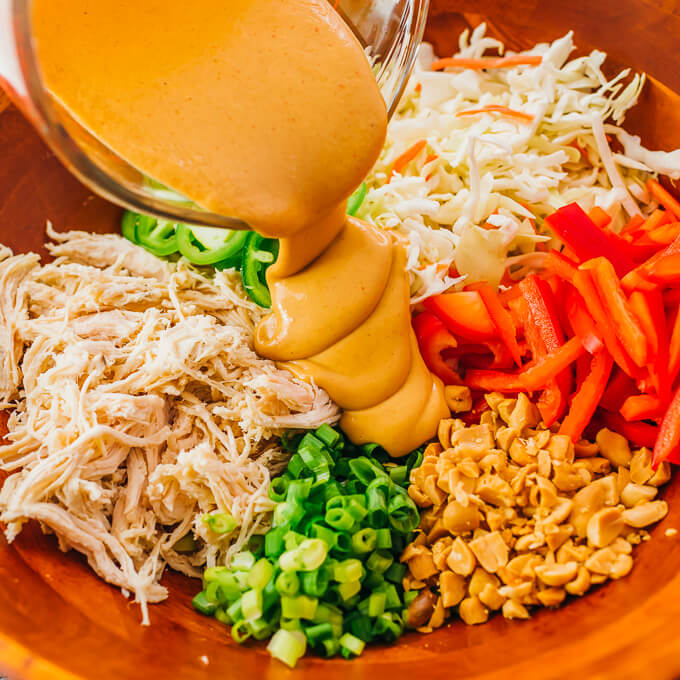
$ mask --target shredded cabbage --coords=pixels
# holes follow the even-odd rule
[[[560,207],[576,200],[586,212],[597,205],[612,215],[612,227],[618,231],[634,213],[648,215],[656,206],[645,189],[645,181],[656,172],[680,178],[680,152],[649,151],[619,126],[628,110],[637,103],[645,78],[625,70],[610,80],[601,71],[606,55],[598,50],[569,61],[574,46],[571,32],[551,44],[539,44],[524,54],[542,55],[540,66],[521,66],[480,71],[465,69],[430,70],[435,57],[431,45],[422,44],[417,64],[389,129],[385,148],[367,180],[369,191],[358,215],[376,225],[402,235],[408,242],[408,267],[412,282],[412,304],[465,281],[486,279],[498,285],[507,269],[514,278],[541,261],[536,245],[551,238],[543,231],[543,218]],[[504,44],[485,35],[486,27],[482,24],[470,34],[466,31],[460,36],[458,56],[478,59],[491,49],[503,54]],[[399,173],[393,173],[394,160],[422,138],[428,145]],[[530,120],[489,112],[459,115],[493,104],[534,117]],[[609,144],[616,138],[620,147],[615,153]]]

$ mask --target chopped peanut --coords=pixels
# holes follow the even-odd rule
[[[472,409],[472,397],[469,388],[465,386],[449,385],[445,387],[444,396],[446,403],[452,413],[461,413],[469,411]]]
[[[420,530],[400,558],[408,567],[403,587],[418,590],[417,629],[426,633],[444,624],[446,616],[456,611],[464,622],[471,625],[487,621],[491,612],[500,610],[505,618],[529,618],[529,606],[559,607],[568,595],[582,596],[595,584],[624,577],[633,568],[632,547],[650,536],[642,529],[662,519],[669,509],[665,501],[657,500],[658,487],[670,479],[670,467],[666,462],[653,471],[651,452],[644,448],[632,451],[626,439],[607,429],[600,430],[595,443],[583,440],[574,445],[568,436],[556,434],[559,424],[548,430],[542,425],[537,408],[524,393],[510,399],[496,392],[484,396],[491,410],[483,412],[478,425],[467,426],[461,419],[452,418],[440,421],[437,443],[428,445],[421,467],[411,472],[408,494],[421,509]],[[468,389],[449,385],[446,396],[453,413],[471,409]]]

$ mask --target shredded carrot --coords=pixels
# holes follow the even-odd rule
[[[488,105],[478,109],[470,109],[456,113],[456,117],[471,116],[486,113],[496,113],[503,116],[519,119],[525,122],[531,122],[535,119],[533,115],[519,111],[500,105]]]
[[[415,93],[418,94],[422,91],[422,83],[418,82],[420,83],[417,83],[414,89]]]
[[[674,214],[677,219],[680,219],[680,202],[674,197],[655,180],[651,178],[647,181],[647,189],[658,202],[668,211]]]
[[[431,69],[435,71],[447,68],[455,68],[479,70],[497,68],[511,67],[523,65],[531,65],[536,66],[542,64],[542,57],[537,55],[514,55],[505,57],[465,58],[457,57],[438,59],[432,63]]]
[[[395,173],[401,173],[405,166],[417,156],[427,144],[426,140],[422,139],[415,143],[404,152],[395,160],[389,177],[387,183],[389,184]]]
[[[339,4],[339,0],[335,0],[335,2],[333,6],[334,9],[337,10]]]

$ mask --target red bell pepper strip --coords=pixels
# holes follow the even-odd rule
[[[636,386],[634,381],[623,371],[619,368],[615,367],[613,375],[610,380],[600,401],[599,408],[612,412],[619,412],[619,410],[627,398],[636,393]]]
[[[613,360],[607,351],[602,351],[592,358],[590,372],[573,397],[569,411],[560,428],[559,433],[570,437],[572,441],[577,442],[590,421],[596,409],[605,390],[613,365]]]
[[[546,270],[555,274],[562,279],[570,282],[578,268],[579,263],[569,258],[563,253],[556,250],[551,250],[545,260],[543,265]]]
[[[658,436],[653,450],[652,465],[654,469],[663,461],[668,459],[672,454],[676,453],[680,445],[680,387],[675,394],[669,406],[661,423]]]
[[[467,368],[500,369],[512,369],[515,365],[513,359],[504,343],[500,341],[485,341],[484,343],[468,344],[459,343],[458,349],[450,353],[453,357],[458,358],[461,363]]]
[[[516,393],[524,391],[526,389],[521,379],[521,375],[501,372],[499,371],[470,369],[466,371],[464,383],[472,390],[487,392]]]
[[[659,427],[638,421],[629,423],[618,413],[607,412],[602,414],[604,423],[608,428],[620,434],[635,445],[642,447],[653,448],[657,439]]]
[[[537,405],[545,426],[549,427],[562,417],[567,407],[567,398],[570,391],[571,377],[568,373],[565,378],[559,377],[565,382],[563,390],[557,379],[550,381],[542,392],[538,400]],[[537,360],[545,357],[548,353],[538,326],[532,323],[527,323],[524,329],[525,338],[532,356]],[[514,307],[519,319],[525,321],[530,318],[529,305],[523,297],[512,301],[511,309]],[[570,386],[565,385],[567,379]]]
[[[674,253],[666,256],[659,259],[651,265],[648,266],[645,271],[645,277],[652,282],[666,285],[671,284],[680,283],[680,253]]]
[[[582,343],[588,352],[593,355],[601,351],[604,345],[597,329],[594,321],[588,311],[582,298],[576,290],[572,288],[567,294],[566,299],[566,307],[571,327],[575,335],[580,338]]]
[[[480,286],[478,291],[495,326],[501,339],[505,342],[514,360],[520,368],[522,365],[522,354],[517,341],[517,332],[511,316],[507,310],[503,307],[494,288],[488,284],[484,284]]]
[[[652,178],[647,181],[647,188],[650,193],[665,209],[673,214],[675,218],[680,220],[680,202],[671,195],[667,190],[662,187],[660,183]]]
[[[675,241],[665,248],[659,251],[634,270],[623,277],[622,282],[623,287],[629,290],[639,289],[644,290],[652,290],[657,287],[654,283],[648,281],[648,272],[659,260],[672,255],[680,253],[680,235]]]
[[[608,319],[607,314],[594,285],[590,272],[586,270],[578,270],[574,277],[573,283],[581,295],[591,316],[595,322],[596,328],[606,347],[616,363],[631,377],[637,377],[639,371],[624,349]]]
[[[623,276],[635,268],[635,263],[628,253],[593,223],[586,213],[575,202],[560,209],[546,218],[546,222],[560,239],[575,253],[581,262],[598,257],[607,257],[612,263],[618,275]]]
[[[604,307],[619,339],[634,362],[640,367],[646,366],[648,357],[648,348],[647,339],[629,305],[613,266],[607,258],[600,257],[582,265],[590,270]]]
[[[591,369],[592,357],[591,353],[586,353],[578,358],[576,362],[576,380],[577,390],[581,386],[589,374]]]
[[[547,282],[540,279],[535,275],[529,275],[519,283],[523,294],[528,314],[525,313],[525,333],[535,359],[539,359],[550,353],[554,352],[563,345],[565,336],[560,323],[552,290]],[[539,399],[537,404],[545,425],[549,427],[563,415],[567,407],[567,398],[572,388],[572,375],[569,369],[548,384]],[[534,337],[536,333],[541,339],[540,345]]]
[[[623,235],[635,232],[638,229],[645,223],[645,219],[640,215],[634,215],[630,220],[624,227],[620,233]]]
[[[554,351],[564,343],[564,333],[561,327],[552,292],[549,286],[533,273],[523,278],[519,285],[528,306],[530,317],[525,323],[531,321],[536,325],[548,352]]]
[[[674,320],[673,327],[671,332],[668,353],[669,357],[668,362],[668,378],[670,386],[673,387],[680,371],[680,306]]]
[[[424,308],[434,314],[457,336],[474,341],[480,341],[497,339],[498,333],[494,324],[478,291],[459,291],[461,292],[446,293],[428,298],[423,302]]]
[[[650,245],[668,245],[674,241],[680,234],[680,222],[676,221],[662,225],[646,233],[646,235],[637,243],[646,243],[645,239],[649,239]]]
[[[661,292],[657,290],[643,293],[639,291],[635,291],[630,295],[629,302],[648,340],[650,352],[649,365],[650,377],[658,396],[667,401],[670,396],[671,385],[669,379],[669,354],[667,322]]]
[[[569,340],[556,351],[540,360],[520,373],[509,374],[496,371],[472,370],[466,372],[465,383],[469,388],[484,391],[514,392],[525,391],[537,391],[545,388],[550,381],[554,379],[579,358],[586,351],[578,338],[574,337]]]
[[[413,319],[413,326],[422,356],[429,370],[436,375],[446,384],[458,385],[463,384],[458,374],[447,364],[442,356],[442,351],[458,347],[455,338],[438,318],[432,314],[424,312]]]
[[[612,219],[608,213],[598,206],[594,206],[588,213],[588,216],[591,220],[597,226],[601,229],[604,229],[611,223]]]
[[[660,398],[649,394],[631,395],[624,402],[619,411],[626,421],[646,420],[655,419],[663,415],[664,409],[664,404]]]

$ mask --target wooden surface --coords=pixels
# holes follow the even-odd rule
[[[171,593],[167,602],[151,607],[152,627],[139,627],[139,611],[116,590],[95,578],[77,555],[58,553],[55,541],[31,525],[11,548],[0,538],[0,672],[12,680],[180,680],[236,678],[352,680],[405,679],[424,672],[430,680],[472,678],[479,680],[542,680],[546,678],[668,680],[680,677],[680,536],[665,537],[665,528],[680,528],[680,483],[676,479],[664,493],[672,512],[654,531],[653,540],[636,549],[636,564],[631,576],[600,588],[556,611],[542,611],[528,622],[509,622],[497,616],[484,626],[466,627],[458,622],[428,637],[410,633],[396,647],[371,649],[358,661],[306,659],[294,673],[268,658],[263,646],[236,647],[221,624],[201,617],[192,611],[189,601],[199,585],[170,572],[163,578]],[[618,62],[644,69],[676,91],[680,91],[680,3],[670,1],[538,0],[434,0],[428,34],[442,55],[453,51],[459,29],[487,18],[492,29],[516,48],[556,37],[572,27],[581,46],[606,48]],[[19,250],[42,248],[45,219],[51,219],[58,228],[108,229],[113,227],[119,211],[94,198],[64,171],[17,112],[10,108],[0,115],[0,240]],[[680,147],[680,108],[677,96],[655,83],[642,100],[642,113],[632,123],[652,145]]]

